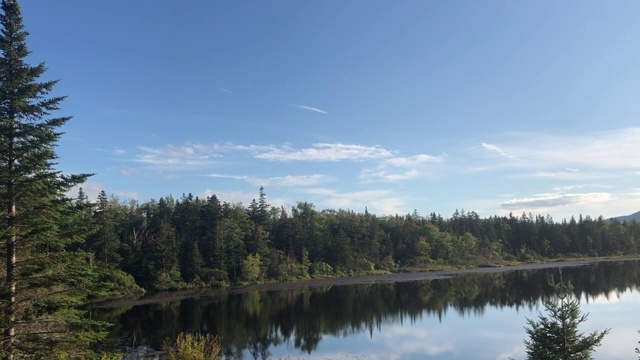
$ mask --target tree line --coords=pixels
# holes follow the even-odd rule
[[[150,290],[168,290],[191,286],[204,287],[271,281],[284,281],[314,277],[330,277],[382,272],[422,269],[437,266],[466,266],[502,263],[506,261],[529,261],[546,258],[614,256],[637,254],[640,237],[640,223],[611,221],[581,216],[557,222],[548,216],[525,214],[480,218],[476,212],[457,211],[447,219],[435,213],[423,217],[416,212],[404,215],[380,216],[367,212],[357,213],[351,210],[316,209],[312,203],[301,202],[291,207],[273,207],[268,204],[264,188],[260,188],[257,198],[247,206],[220,201],[214,194],[203,199],[189,194],[177,199],[169,196],[141,203],[134,200],[123,202],[103,191],[99,194],[92,220],[97,230],[86,242],[86,251],[95,253],[95,260],[131,274],[139,285]]]

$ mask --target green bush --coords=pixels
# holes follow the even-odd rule
[[[218,338],[210,334],[191,334],[179,333],[175,341],[172,341],[167,338],[163,344],[162,348],[168,360],[217,360],[222,358],[220,342]]]
[[[311,264],[310,270],[311,274],[315,277],[326,277],[331,276],[335,273],[334,272],[333,268],[327,263],[325,262],[319,261]]]

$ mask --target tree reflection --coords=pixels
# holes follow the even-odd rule
[[[535,307],[541,298],[552,295],[553,291],[547,280],[549,275],[558,273],[559,269],[540,269],[536,270],[462,275],[451,278],[425,281],[317,287],[290,290],[261,292],[253,291],[137,306],[127,309],[103,309],[98,317],[116,324],[111,330],[111,341],[124,345],[137,347],[144,346],[158,349],[165,338],[173,338],[180,332],[211,333],[220,337],[226,358],[241,358],[248,352],[255,359],[270,358],[269,348],[284,343],[291,344],[301,351],[312,353],[326,335],[345,337],[358,333],[380,331],[382,324],[399,323],[408,319],[413,322],[427,316],[443,319],[448,311],[454,311],[464,316],[481,316],[487,307],[506,308]],[[637,288],[640,272],[640,261],[601,262],[590,266],[562,269],[563,277],[574,285],[573,295],[582,301],[592,301],[596,297]]]

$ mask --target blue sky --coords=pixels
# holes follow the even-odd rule
[[[135,198],[143,201],[171,194],[216,195],[224,201],[249,203],[263,185],[271,205],[294,205],[299,201],[311,201],[318,208],[365,210],[379,214],[438,212],[447,218],[458,208],[477,212],[482,216],[528,213],[550,215],[557,220],[577,214],[611,217],[640,211],[640,161],[636,149],[640,141],[640,21],[640,1],[282,1],[272,2],[181,0],[47,1],[25,0],[21,1],[32,61],[45,61],[49,69],[45,79],[60,79],[55,94],[68,95],[59,114],[73,116],[58,147],[60,170],[97,173],[83,188],[93,197],[101,188],[124,199]]]

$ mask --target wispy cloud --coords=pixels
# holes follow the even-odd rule
[[[280,177],[260,178],[249,176],[221,175],[223,174],[211,174],[207,176],[218,178],[225,178],[245,181],[257,186],[272,187],[291,186],[296,187],[311,186],[335,180],[334,178],[322,174],[304,175],[289,175]]]
[[[142,146],[137,147],[138,152],[133,159],[133,162],[158,169],[165,170],[178,169],[182,169],[190,167],[199,167],[203,165],[211,163],[213,158],[219,157],[211,147],[198,144],[187,144],[189,145],[177,146],[169,145],[165,147],[157,147],[157,148]]]
[[[506,152],[497,146],[492,144],[484,143],[480,145],[487,151],[499,154],[501,156],[514,160],[519,161],[519,159],[513,155]]]
[[[226,175],[221,174],[217,174],[213,173],[208,175],[209,177],[218,178],[224,178],[238,180],[248,180],[252,179],[251,177],[247,176]]]
[[[220,201],[225,202],[232,204],[237,204],[239,203],[245,206],[251,203],[251,201],[258,198],[259,194],[240,191],[215,191],[210,189],[206,189],[202,194],[205,198],[210,196],[215,195]],[[289,200],[284,198],[276,197],[269,196],[267,191],[267,201],[270,206],[274,207],[287,206],[290,202]]]
[[[406,210],[404,207],[405,199],[396,196],[389,190],[368,190],[348,192],[342,192],[334,189],[322,188],[313,188],[303,191],[306,193],[312,195],[320,196],[321,205],[328,208],[339,209],[352,209],[362,211],[366,207],[371,211],[382,214],[403,214]]]
[[[291,107],[294,107],[311,111],[323,114],[327,114],[327,112],[321,109],[304,105],[290,104]]]
[[[108,153],[114,156],[120,156],[126,154],[127,152],[126,150],[116,146],[113,146],[113,147],[106,149],[104,148],[100,148],[96,149],[97,151],[105,153]]]
[[[331,144],[327,143],[316,143],[312,148],[296,149],[288,146],[278,147],[271,147],[267,149],[254,148],[254,157],[261,159],[277,161],[298,161],[331,162],[347,160],[355,161],[358,160],[366,160],[386,158],[392,156],[392,152],[379,146],[369,146],[355,145],[335,143]]]
[[[544,179],[586,181],[587,180],[602,179],[615,176],[614,174],[602,171],[592,170],[588,170],[584,171],[575,169],[559,169],[544,171],[525,172],[520,174],[512,175],[515,178],[539,178]]]
[[[587,193],[565,194],[558,193],[554,194],[542,194],[535,196],[509,200],[500,204],[500,209],[508,211],[533,211],[537,212],[542,211],[547,211],[555,208],[582,204],[586,204],[609,201],[613,197],[608,193]]]
[[[610,185],[598,184],[577,184],[573,185],[561,186],[552,188],[553,191],[568,191],[577,189],[590,188],[611,188],[611,186]]]
[[[104,190],[108,195],[114,195],[120,198],[120,200],[132,199],[136,200],[139,199],[139,194],[135,192],[124,191],[118,190],[114,190],[110,189],[102,184],[94,181],[87,181],[82,184],[76,186],[69,190],[70,191],[66,195],[72,198],[76,198],[81,187],[90,202],[96,202],[98,196],[100,192]]]
[[[164,171],[204,170],[213,166],[219,166],[223,157],[227,163],[247,163],[253,159],[286,162],[296,161],[319,162],[359,161],[376,160],[390,158],[393,152],[377,145],[373,146],[333,143],[318,143],[306,148],[295,148],[289,145],[247,145],[228,143],[214,143],[210,144],[186,143],[182,145],[169,145],[157,147],[145,146],[138,146],[131,150],[119,150],[119,160],[139,165],[137,169]],[[316,174],[305,177],[288,176],[270,179],[262,179],[256,178],[256,180],[266,180],[274,183],[280,181],[285,183],[300,181],[307,182],[320,181],[320,175]],[[123,174],[128,175],[136,173],[134,167],[128,167]],[[221,177],[225,175],[215,173],[211,176]],[[240,180],[250,180],[255,178],[246,177]],[[329,179],[323,177],[322,182]]]
[[[635,156],[640,139],[640,128],[627,128],[615,130],[575,135],[552,135],[532,133],[524,133],[508,134],[508,140],[497,144],[482,143],[482,149],[487,153],[494,153],[510,160],[520,160],[498,163],[493,158],[491,162],[478,165],[476,169],[488,170],[508,167],[529,170],[534,176],[564,179],[593,178],[601,176],[604,170],[621,169],[636,171],[640,168],[640,157]]]
[[[386,181],[390,182],[411,179],[420,177],[426,174],[433,164],[443,162],[444,156],[434,156],[422,154],[407,157],[397,157],[385,159],[375,168],[362,170],[360,174],[360,179],[364,181]]]
[[[267,187],[276,186],[311,186],[326,182],[333,181],[333,178],[325,175],[317,174],[311,175],[289,175],[281,177],[261,178],[256,178],[249,181],[254,184]]]
[[[456,345],[451,336],[446,332],[452,332],[449,328],[441,331],[416,327],[409,328],[396,325],[388,329],[379,335],[381,342],[385,344],[387,349],[392,349],[400,354],[422,354],[430,357],[449,358],[455,351]]]
[[[232,91],[225,88],[220,88],[217,90],[228,93],[233,93]]]

